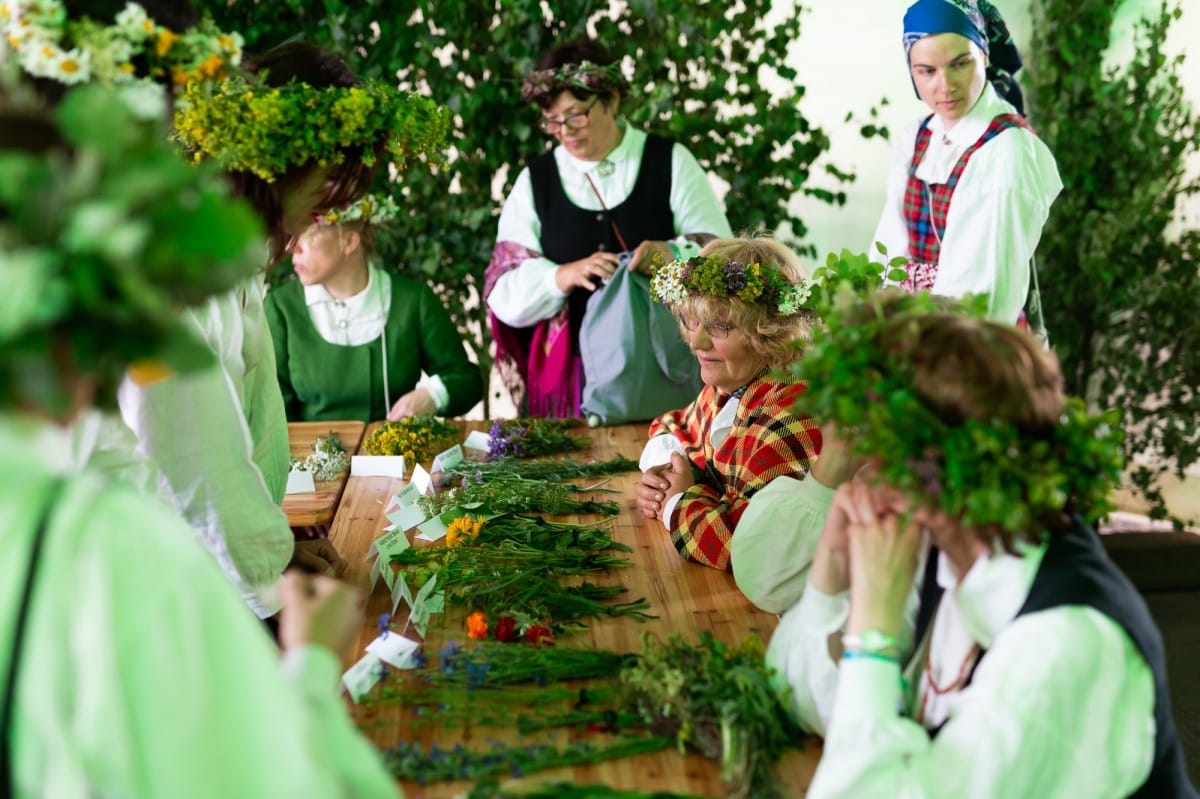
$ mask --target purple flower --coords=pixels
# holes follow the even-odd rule
[[[389,627],[391,619],[391,614],[386,612],[379,615],[377,623],[377,627],[380,638],[386,638],[389,632]]]
[[[745,266],[737,261],[729,261],[723,268],[728,294],[735,294],[746,286]]]

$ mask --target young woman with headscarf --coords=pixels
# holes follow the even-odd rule
[[[886,203],[873,239],[887,247],[887,257],[906,256],[911,260],[906,288],[928,290],[944,296],[987,295],[989,316],[1012,323],[1020,321],[1031,286],[1031,261],[1051,206],[1062,187],[1053,156],[1020,114],[1020,93],[1011,74],[1020,68],[1020,57],[995,7],[970,0],[917,0],[904,15],[904,45],[914,90],[933,112],[906,128],[899,137],[889,175]]]

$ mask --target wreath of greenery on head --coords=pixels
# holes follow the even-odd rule
[[[690,296],[707,295],[722,298],[735,298],[747,303],[765,305],[784,317],[804,313],[820,317],[831,304],[838,291],[860,295],[882,286],[885,278],[900,281],[908,274],[900,267],[907,259],[894,259],[886,265],[872,261],[867,256],[843,250],[840,254],[829,254],[825,265],[814,270],[811,278],[793,284],[777,268],[756,263],[747,265],[713,255],[694,257],[685,261],[673,261],[659,267],[650,282],[652,298],[666,305],[678,305]]]
[[[87,18],[75,19],[68,17],[63,3],[58,0],[0,0],[0,23],[5,41],[14,54],[14,59],[29,75],[55,80],[69,85],[92,81],[116,84],[137,81],[168,81],[181,84],[194,79],[216,78],[235,70],[241,61],[243,41],[239,34],[221,32],[207,19],[188,31],[177,32],[155,23],[140,4],[128,3],[109,26]]]
[[[324,167],[342,163],[350,151],[370,166],[374,164],[374,148],[381,140],[398,169],[420,156],[435,161],[452,125],[450,111],[427,98],[403,92],[377,81],[368,81],[359,86],[318,88],[297,81],[276,88],[265,85],[258,77],[237,75],[216,83],[190,82],[179,99],[175,119],[176,137],[199,161],[210,157],[227,170],[250,172],[271,183],[292,166],[314,162]]]
[[[318,221],[322,224],[329,225],[347,223],[359,223],[375,226],[385,224],[397,218],[401,210],[392,196],[379,194],[368,194],[343,209],[333,209],[322,215]]]
[[[615,90],[625,93],[629,87],[617,64],[604,66],[585,60],[577,64],[571,63],[552,69],[533,70],[526,74],[521,87],[521,98],[523,102],[534,102],[546,96],[552,96],[560,92],[579,89],[595,94],[607,94]]]
[[[912,319],[923,314],[947,312],[947,308],[982,318],[986,306],[982,298],[969,298],[955,305],[924,293],[898,296],[892,288],[856,301],[847,296],[839,297],[794,370],[794,377],[808,380],[808,389],[797,401],[796,410],[823,423],[833,423],[858,454],[872,457],[880,465],[880,478],[920,502],[932,499],[949,515],[969,526],[990,527],[1032,538],[1052,521],[1070,513],[1097,519],[1111,508],[1109,497],[1122,474],[1121,432],[1114,412],[1090,414],[1082,400],[1067,398],[1058,424],[1048,436],[1032,437],[1004,419],[968,420],[956,426],[942,421],[915,390],[911,365],[890,356],[903,336],[913,335]]]
[[[51,118],[41,111],[27,118],[63,144],[38,153],[0,143],[0,258],[4,263],[4,290],[0,294],[0,400],[9,405],[16,397],[56,410],[70,402],[55,371],[65,342],[75,370],[99,379],[98,399],[112,401],[116,383],[129,365],[150,360],[178,373],[210,364],[213,353],[181,322],[178,311],[235,286],[261,268],[263,231],[256,215],[247,203],[230,198],[223,176],[213,167],[193,168],[169,142],[163,120],[139,120],[111,87],[88,85],[69,90]],[[0,116],[17,112],[0,108]]]

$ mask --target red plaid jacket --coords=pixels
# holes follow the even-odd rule
[[[697,483],[684,492],[669,523],[673,544],[685,558],[720,569],[730,569],[729,543],[737,524],[751,497],[777,476],[805,476],[821,447],[820,430],[811,418],[795,416],[790,407],[805,387],[803,383],[783,384],[764,378],[751,383],[742,397],[731,432],[715,452],[709,440],[712,424],[728,396],[707,385],[695,401],[682,410],[665,414],[651,423],[650,436],[671,433],[683,444],[697,474]]]

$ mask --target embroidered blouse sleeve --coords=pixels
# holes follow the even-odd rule
[[[672,240],[680,250],[681,257],[685,259],[695,256],[708,238],[732,238],[732,231],[722,206],[705,172],[691,152],[681,144],[675,143],[672,152],[672,188],[670,196],[670,203],[675,222],[676,238]]]
[[[900,796],[934,798],[972,796],[1013,799],[1034,796],[1129,796],[1143,782],[1152,764],[1154,741],[1154,687],[1150,669],[1125,634],[1114,622],[1088,607],[1065,607],[1020,617],[996,638],[946,723],[934,739],[917,723],[897,714],[893,699],[900,676],[897,665],[863,658],[841,661],[838,689],[822,759],[808,794],[811,799],[852,796],[864,799]]]
[[[495,248],[487,271],[499,273],[486,297],[489,309],[500,321],[513,328],[530,327],[538,322],[556,316],[564,306],[566,295],[557,288],[554,277],[558,264],[542,256],[540,239],[541,227],[535,208],[529,168],[524,168],[520,174],[502,209]]]
[[[1052,203],[1063,187],[1053,157],[1043,143],[1028,131],[1013,128],[1003,132],[975,152],[959,180],[948,213],[933,293],[956,297],[971,293],[988,295],[988,315],[1003,321],[1015,323],[1028,297],[1031,261]]]

